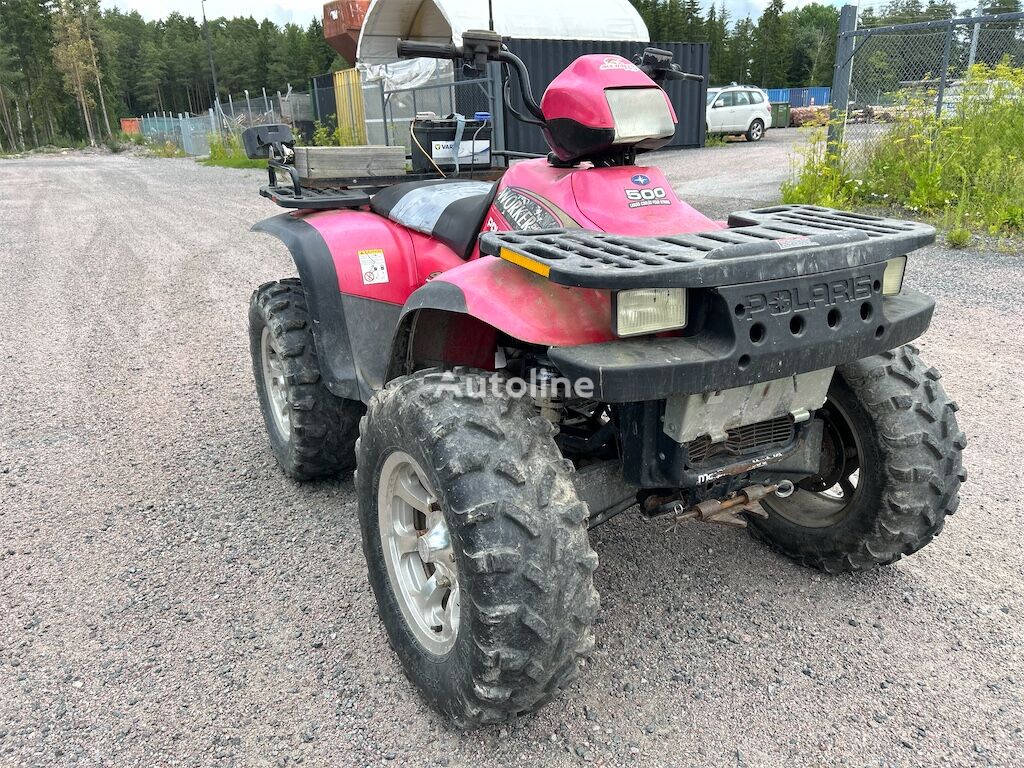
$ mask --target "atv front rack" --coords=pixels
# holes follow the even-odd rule
[[[487,233],[480,237],[480,253],[500,257],[565,286],[605,289],[689,287],[746,283],[800,276],[875,263],[912,251],[935,241],[935,228],[924,224],[806,205],[783,205],[730,214],[727,229],[652,238],[623,236],[586,230],[560,229]]]

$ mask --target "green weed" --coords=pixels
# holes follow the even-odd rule
[[[854,170],[848,164],[843,146],[828,148],[823,133],[815,135],[794,168],[792,178],[783,185],[782,195],[785,202],[802,202],[843,207],[874,205],[902,208],[939,223],[950,231],[950,243],[964,241],[964,232],[1006,236],[1024,233],[1024,131],[1020,129],[1024,105],[1024,70],[1004,63],[992,67],[974,66],[956,96],[938,116],[934,109],[934,94],[901,93],[902,106],[882,137],[868,149],[865,162]]]
[[[267,168],[267,159],[251,159],[246,156],[240,137],[233,134],[229,134],[223,137],[210,135],[210,155],[200,162],[204,165],[220,167],[237,168]]]
[[[151,151],[154,156],[165,158],[186,157],[185,152],[173,142],[167,141],[162,143],[155,143],[151,145]]]

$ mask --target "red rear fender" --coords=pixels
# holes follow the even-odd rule
[[[415,251],[409,230],[375,213],[355,210],[330,210],[306,215],[301,218],[320,234],[332,257],[341,293],[401,305],[423,281],[418,273]]]

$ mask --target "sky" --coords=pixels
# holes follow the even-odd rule
[[[305,26],[313,18],[322,16],[323,0],[207,0],[206,9],[208,18],[240,16],[252,16],[257,19],[268,18],[279,24],[294,22]],[[163,18],[173,11],[199,19],[201,15],[200,0],[101,0],[101,7],[117,7],[124,11],[137,10],[147,20]],[[734,19],[749,15],[756,19],[770,0],[726,0],[726,6]],[[786,9],[806,4],[811,0],[787,0]],[[714,0],[716,5],[720,5],[722,0]],[[709,3],[705,0],[702,4],[706,7]],[[830,0],[818,0],[826,3]]]

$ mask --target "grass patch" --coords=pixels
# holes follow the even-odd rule
[[[1021,128],[1024,111],[1024,69],[1003,64],[992,67],[979,65],[972,68],[955,104],[936,117],[933,96],[902,92],[897,99],[904,104],[887,132],[870,148],[863,164],[854,169],[848,164],[843,147],[829,148],[823,131],[819,129],[795,165],[792,179],[783,184],[782,197],[786,203],[810,203],[843,208],[871,205],[903,209],[935,221],[949,232],[948,242],[968,244],[972,232],[1000,236],[1016,236],[1024,232],[1024,132]]]
[[[947,245],[955,249],[963,248],[970,244],[972,239],[972,235],[970,231],[963,227],[957,227],[952,229],[947,233],[946,238]]]
[[[203,165],[209,166],[233,168],[267,168],[267,159],[251,159],[246,156],[240,137],[232,134],[225,136],[210,136],[210,153],[208,157],[200,161]]]
[[[713,148],[726,146],[726,136],[723,134],[706,134],[705,144],[705,148]]]
[[[313,146],[359,146],[361,141],[352,128],[348,126],[338,126],[332,130],[329,126],[324,125],[317,120],[311,142]]]
[[[185,152],[173,142],[167,141],[162,143],[153,143],[150,147],[152,154],[157,157],[167,158],[186,157]]]

